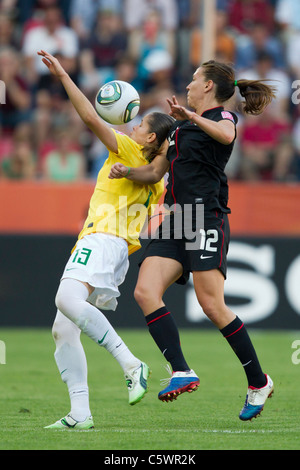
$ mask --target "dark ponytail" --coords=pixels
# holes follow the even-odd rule
[[[174,124],[175,120],[174,118],[167,114],[158,112],[154,112],[149,114],[148,123],[149,128],[149,132],[153,132],[156,134],[156,138],[155,142],[150,144],[146,144],[143,149],[144,156],[148,161],[152,161],[159,152],[162,145],[165,141],[173,124]]]
[[[237,81],[237,85],[236,85],[239,89],[241,96],[246,99],[243,104],[243,112],[247,114],[258,115],[262,113],[267,106],[271,103],[272,99],[276,97],[275,91],[276,91],[275,87],[270,86],[264,83],[260,80],[248,80],[242,79]]]
[[[275,93],[276,89],[272,86],[265,84],[263,80],[247,80],[243,79],[239,80],[235,80],[235,74],[234,70],[230,65],[212,60],[207,62],[203,63],[201,67],[206,81],[212,80],[216,86],[216,91],[215,96],[217,101],[221,103],[228,101],[234,94],[236,86],[238,87],[241,95],[245,100],[242,104],[244,113],[248,114],[257,115],[262,113],[265,107],[269,105],[276,95]]]

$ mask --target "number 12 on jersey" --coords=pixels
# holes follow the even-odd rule
[[[211,252],[215,252],[217,251],[217,247],[211,246],[213,243],[217,243],[218,241],[218,231],[214,229],[210,229],[206,232],[204,229],[200,229],[200,250],[203,250]]]

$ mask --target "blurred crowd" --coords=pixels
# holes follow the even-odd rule
[[[107,151],[79,119],[59,81],[53,77],[36,53],[41,49],[56,55],[77,85],[92,102],[100,86],[109,80],[118,79],[132,83],[141,95],[140,116],[155,109],[168,112],[166,98],[175,94],[181,104],[186,104],[186,88],[196,68],[201,64],[203,35],[202,0],[0,0],[0,57],[1,103],[5,94],[5,104],[0,104],[0,179],[41,180],[68,182],[95,179],[107,156]],[[215,59],[233,63],[238,78],[267,79],[277,88],[277,97],[264,113],[257,117],[246,117],[239,113],[240,98],[237,93],[229,108],[237,111],[239,118],[238,137],[233,156],[227,168],[228,178],[241,181],[263,181],[300,182],[300,0],[217,0],[216,47]]]

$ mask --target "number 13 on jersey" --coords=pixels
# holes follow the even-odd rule
[[[75,252],[75,256],[72,261],[73,263],[77,263],[76,262],[83,265],[87,265],[89,259],[91,254],[92,250],[85,248],[81,249],[77,249]]]

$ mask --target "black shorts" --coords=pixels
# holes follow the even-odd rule
[[[197,271],[206,271],[214,269],[219,269],[222,273],[225,279],[227,274],[227,255],[230,238],[230,231],[228,218],[227,214],[217,211],[209,211],[204,218],[204,227],[194,239],[188,240],[184,237],[178,238],[173,237],[171,233],[171,238],[161,238],[161,232],[158,228],[157,238],[152,239],[146,248],[139,265],[148,257],[155,256],[174,259],[181,263],[183,267],[183,274],[176,282],[179,284],[187,284],[190,272]]]

